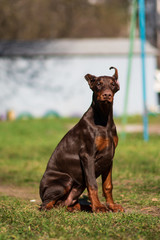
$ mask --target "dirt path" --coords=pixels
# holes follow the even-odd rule
[[[3,185],[5,186],[0,186],[0,195],[6,196],[10,196],[17,197],[23,199],[32,201],[33,200],[37,202],[38,204],[40,201],[40,199],[38,189],[36,189],[29,187],[25,187],[27,188],[21,187],[13,186]]]
[[[125,131],[129,133],[139,132],[143,132],[143,125],[139,124],[127,124],[125,127]],[[152,134],[156,134],[160,135],[160,125],[149,125],[149,133]],[[124,130],[122,126],[121,125],[117,125],[117,129],[119,133],[120,132]]]

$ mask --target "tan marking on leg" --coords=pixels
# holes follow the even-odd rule
[[[92,212],[92,208],[91,205],[87,205],[79,203],[77,203],[72,206],[68,206],[67,209],[69,212],[75,212],[79,211]]]
[[[101,151],[106,148],[109,147],[110,142],[109,138],[105,138],[105,137],[98,136],[97,138],[96,136],[95,143],[98,151]]]
[[[72,206],[68,206],[67,209],[68,211],[73,212],[77,211],[81,211],[81,207],[79,203],[77,203]]]
[[[55,204],[56,201],[52,201],[48,203],[45,207],[45,209],[49,210],[53,208]]]
[[[111,211],[116,212],[121,211],[119,212],[124,212],[124,210],[122,206],[118,204],[115,204],[113,200],[112,192],[113,188],[112,181],[112,167],[111,167],[109,172],[106,177],[102,175],[103,188],[103,192],[106,199],[106,202],[108,207]]]
[[[112,168],[111,166],[110,170],[106,176],[102,176],[102,178],[103,186],[102,184],[103,189],[103,193],[106,199],[107,204],[108,203],[112,203],[112,204],[114,203],[112,195],[113,186],[112,183]]]
[[[106,212],[107,210],[107,208],[102,204],[101,203],[99,200],[98,195],[98,190],[91,189],[93,188],[89,186],[88,189],[89,196],[91,203],[92,207],[92,211],[95,212]]]

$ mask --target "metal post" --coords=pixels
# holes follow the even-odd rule
[[[145,5],[144,0],[139,0],[139,27],[140,31],[141,45],[141,51],[142,69],[142,80],[143,98],[143,105],[144,109],[143,118],[144,138],[145,141],[148,141],[149,137],[148,130],[148,114],[146,102],[147,99],[146,94],[146,82],[145,65],[145,40],[146,42],[145,33]]]

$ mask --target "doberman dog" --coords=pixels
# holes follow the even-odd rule
[[[114,76],[103,76],[97,77],[90,74],[84,75],[93,93],[93,99],[91,105],[88,110],[79,121],[62,139],[51,156],[44,174],[40,183],[40,196],[42,200],[41,210],[42,208],[48,210],[57,206],[66,206],[69,211],[81,210],[81,204],[77,201],[87,186],[89,199],[90,199],[92,212],[104,212],[111,211],[115,212],[124,210],[122,206],[114,203],[112,195],[112,191],[113,187],[112,182],[112,163],[116,147],[118,143],[118,138],[115,124],[113,118],[113,101],[114,95],[120,88],[118,80],[118,72],[116,68],[110,67],[115,70]],[[105,205],[101,203],[98,197],[98,190],[96,178],[102,175],[102,183],[103,193],[106,199],[106,203]]]

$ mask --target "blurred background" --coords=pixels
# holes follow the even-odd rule
[[[132,239],[155,240],[160,238],[160,116],[160,0],[145,0],[145,20],[141,29],[146,37],[146,42],[140,38],[139,21],[139,13],[143,12],[139,6],[144,0],[0,0],[0,164],[1,168],[0,177],[0,216],[0,239],[87,239]],[[83,212],[71,214],[62,209],[57,208],[49,212],[37,211],[41,203],[39,195],[39,184],[51,154],[66,132],[74,126],[82,115],[90,106],[92,99],[92,93],[84,77],[88,73],[99,76],[106,75],[112,76],[114,71],[108,69],[112,66],[117,67],[119,75],[120,89],[116,94],[114,101],[114,118],[120,138],[114,159],[113,181],[115,202],[125,207],[126,214],[114,214],[110,213],[97,216]],[[97,179],[100,201],[104,202],[102,195],[101,178]],[[142,41],[145,45],[145,53],[141,51]],[[87,198],[87,191],[82,194],[82,200]],[[148,128],[147,119],[149,119],[149,139],[147,134]],[[146,64],[143,70],[142,58]],[[144,93],[146,94],[145,104],[144,108]],[[144,86],[143,79],[146,83],[146,92]],[[144,142],[142,138],[143,129],[144,133]],[[126,142],[121,136],[126,137]]]
[[[87,109],[91,102],[92,94],[84,78],[85,74],[90,73],[98,76],[103,75],[112,75],[114,71],[109,71],[109,67],[113,66],[118,68],[121,89],[116,95],[115,99],[114,112],[115,116],[119,116],[123,114],[125,92],[126,90],[126,82],[130,41],[129,37],[131,25],[132,5],[133,1],[129,0],[31,0],[0,0],[0,103],[1,101],[0,112],[1,120],[6,119],[8,113],[9,118],[19,118],[23,116],[41,117],[51,115],[68,117],[73,116],[81,116]],[[160,0],[145,0],[146,34],[147,39],[146,48],[146,76],[147,98],[147,108],[150,113],[159,113],[160,97],[160,58],[159,54],[160,50],[160,7]],[[128,105],[128,115],[143,114],[141,59],[138,18],[137,13],[132,69],[130,76],[130,83]]]

